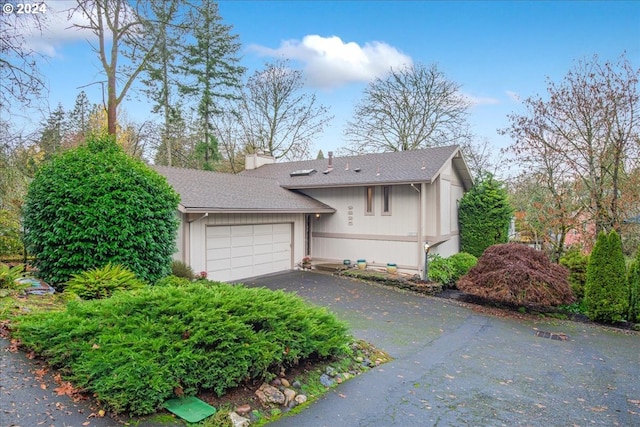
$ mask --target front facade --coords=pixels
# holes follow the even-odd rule
[[[473,183],[459,148],[452,146],[405,152],[383,153],[296,162],[276,163],[267,156],[249,155],[246,162],[248,170],[239,175],[222,174],[157,167],[181,196],[180,215],[181,223],[176,258],[189,264],[196,272],[205,271],[212,280],[232,281],[293,268],[306,256],[311,256],[315,262],[340,263],[365,259],[369,265],[378,266],[394,263],[403,271],[421,273],[424,260],[424,243],[429,242],[433,252],[446,257],[459,251],[457,202]]]

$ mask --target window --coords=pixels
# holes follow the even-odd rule
[[[374,215],[374,191],[375,191],[374,187],[366,187],[365,190],[365,198],[366,196],[365,205],[365,215]]]
[[[391,215],[391,186],[383,186],[382,189],[382,215]]]

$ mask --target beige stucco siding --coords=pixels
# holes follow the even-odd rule
[[[419,204],[420,198],[419,185],[413,188],[409,185],[392,185],[390,197],[390,214],[383,214],[383,192],[381,186],[374,186],[373,215],[365,214],[366,196],[365,187],[351,187],[324,189],[311,189],[303,191],[308,195],[336,209],[336,213],[329,215],[322,215],[318,218],[312,218],[312,258],[340,262],[347,258],[354,262],[358,259],[365,259],[370,263],[383,265],[390,261],[402,265],[416,266],[418,261],[416,248],[419,234]]]

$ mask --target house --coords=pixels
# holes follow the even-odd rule
[[[424,261],[424,243],[428,240],[433,252],[447,257],[459,251],[457,202],[472,185],[472,179],[459,147],[449,146],[412,151],[380,153],[304,161],[277,163],[271,157],[259,154],[247,155],[244,172],[237,175],[164,167],[156,167],[180,195],[179,217],[181,221],[176,258],[187,263],[196,271],[207,271],[209,279],[231,281],[294,268],[307,254],[317,262],[342,263],[346,260],[366,259],[369,265],[382,266],[392,262],[404,271],[421,272]]]

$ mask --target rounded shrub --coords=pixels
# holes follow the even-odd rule
[[[448,258],[444,258],[438,254],[429,254],[428,275],[429,280],[441,283],[446,286],[450,286],[454,281],[454,270]]]
[[[464,252],[460,252],[453,255],[448,258],[450,264],[453,271],[453,275],[452,279],[454,283],[458,281],[461,277],[468,273],[469,270],[477,264],[478,260],[474,255]]]
[[[597,321],[611,323],[619,322],[625,319],[628,313],[628,291],[626,273],[626,267],[620,237],[614,230],[607,235],[602,231],[598,236],[596,243],[590,256],[587,268],[584,299],[589,319]]]
[[[468,274],[462,277],[457,283],[458,289],[466,293],[486,300],[515,306],[548,307],[572,303],[574,300],[568,280],[568,271],[565,267],[552,263],[546,254],[522,244],[510,243],[490,246],[479,259],[477,265],[471,268]]]
[[[108,135],[88,138],[86,144],[58,155],[40,168],[29,188],[24,205],[25,241],[43,280],[58,286],[62,285],[74,274],[111,263],[126,266],[140,278],[152,283],[170,273],[172,255],[174,251],[178,224],[176,213],[179,197],[162,176],[140,161],[129,157]]]

